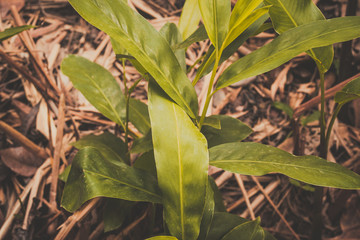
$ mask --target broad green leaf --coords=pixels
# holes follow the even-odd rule
[[[261,27],[268,17],[268,13],[258,19],[229,45],[223,50],[220,60],[219,64],[220,64],[226,60],[235,53],[242,44],[250,37]],[[198,72],[194,81],[193,85],[203,76],[209,73],[212,69],[214,64],[215,58],[215,49],[212,45],[210,47],[206,54],[202,64],[201,65],[198,70]]]
[[[126,114],[126,107],[125,98],[118,84],[110,72],[101,66],[82,57],[73,55],[70,55],[64,59],[61,65],[62,72],[69,77],[75,88],[79,90],[91,104],[105,116],[124,128],[124,122]]]
[[[154,176],[158,175],[157,174],[156,171],[156,167],[154,153],[153,151],[150,151],[143,154],[137,159],[136,160],[133,166],[134,167],[138,169],[141,169],[148,172]]]
[[[275,30],[280,34],[292,28],[308,23],[319,20],[326,20],[322,13],[313,2],[312,0],[303,0],[299,1],[287,0],[264,0],[264,3],[271,6],[269,13]],[[330,68],[333,60],[334,53],[332,45],[319,48],[311,49],[306,52],[314,59],[321,69],[325,72]]]
[[[288,61],[299,54],[312,48],[327,46],[334,43],[345,41],[360,37],[360,19],[359,15],[354,17],[347,17],[316,21],[293,28],[283,33],[270,43],[246,56],[237,61],[225,70],[218,80],[216,88],[217,90],[223,88],[248,77],[255,76],[273,69]]]
[[[269,6],[263,7],[255,10],[263,0],[243,0],[237,2],[231,15],[230,24],[230,29],[223,44],[223,48],[227,47],[231,43],[242,33],[252,24],[261,17],[268,13],[269,9]]]
[[[199,8],[198,0],[186,0],[184,5],[182,11],[179,21],[179,29],[182,35],[183,39],[187,39],[190,35],[194,33],[198,26],[199,22],[201,18],[201,14]]]
[[[203,126],[202,130],[201,130],[204,135],[207,139],[209,148],[220,144],[232,142],[240,141],[246,138],[252,133],[252,129],[245,124],[239,120],[225,115],[214,115],[208,118],[214,118],[220,120],[221,129],[217,129],[209,126]]]
[[[22,26],[9,28],[4,30],[5,31],[0,32],[0,42],[9,38],[26,30],[36,27],[37,26],[28,25],[24,25]]]
[[[182,37],[180,32],[176,25],[172,23],[167,22],[159,31],[162,36],[166,39],[172,49],[175,49],[176,45],[182,42]],[[186,72],[185,52],[185,50],[183,49],[177,49],[173,51],[180,65],[184,72]]]
[[[154,236],[156,237],[152,237],[145,240],[177,240],[177,238],[172,236]]]
[[[80,150],[86,147],[93,147],[97,149],[104,157],[115,164],[120,163],[118,162],[123,162],[127,163],[126,156],[127,148],[123,140],[108,132],[106,132],[100,135],[88,135],[82,138],[78,141],[71,144],[75,147]]]
[[[227,233],[222,239],[223,240],[263,240],[265,236],[265,234],[263,230],[259,225],[260,221],[259,217],[258,219],[241,224],[237,226]]]
[[[212,188],[211,183],[212,177],[208,175],[208,183],[207,185],[205,203],[203,209],[203,216],[200,227],[200,233],[197,239],[200,240],[205,240],[210,228],[215,209],[214,192]]]
[[[182,42],[174,46],[176,47],[173,48],[177,49],[181,49],[186,48],[193,44],[193,43],[202,41],[207,39],[208,37],[206,30],[204,25],[201,25],[197,30]]]
[[[92,147],[87,147],[80,150],[75,157],[64,189],[61,205],[68,211],[72,212],[78,209],[82,204],[90,199],[101,196],[103,197],[116,198],[131,201],[145,201],[159,203],[161,202],[161,196],[155,178],[146,172],[141,170],[130,167],[124,163],[114,164],[103,156],[99,151]]]
[[[150,129],[150,120],[148,110],[148,108],[146,104],[136,99],[130,97],[130,101],[129,106],[130,104],[129,113],[129,119],[134,125],[142,134],[146,134]]]
[[[342,90],[336,93],[335,97],[335,101],[340,104],[344,104],[355,99],[360,98],[360,77],[359,77],[346,84]]]
[[[122,0],[69,0],[70,3],[81,16],[91,24],[107,33],[111,37],[121,44],[146,70],[169,96],[194,119],[198,111],[198,106],[197,97],[195,91],[186,75],[183,71],[168,43],[154,28],[150,23],[139,14],[132,9]]]
[[[218,49],[222,46],[229,29],[229,25],[231,12],[231,0],[198,0],[201,14],[203,21],[205,27],[208,35],[213,45]]]
[[[215,211],[218,212],[227,212],[226,208],[224,204],[224,202],[222,198],[222,195],[218,187],[215,182],[215,180],[211,177],[209,177],[209,182],[214,194],[215,207]]]
[[[294,112],[292,108],[287,104],[280,102],[273,102],[272,105],[276,108],[282,111],[291,119],[293,118],[293,114]]]
[[[202,210],[205,203],[206,187],[208,180],[207,172],[208,168],[208,153],[206,140],[183,110],[168,98],[155,82],[151,81],[149,88],[149,110],[151,122],[154,151],[159,186],[163,194],[164,215],[167,226],[171,234],[180,239],[196,239],[199,234],[202,215]]]
[[[108,199],[107,199],[104,207],[103,216],[104,228],[104,232],[107,232],[112,231],[122,226],[124,222],[127,215],[129,215],[134,204],[133,202],[127,201],[120,199],[116,199],[110,198]]]
[[[237,226],[244,223],[248,222],[249,221],[236,215],[225,212],[215,212],[210,229],[209,233],[206,239],[207,240],[217,240],[221,239],[230,231]]]
[[[210,164],[228,171],[248,175],[263,175],[271,173],[280,173],[288,176],[294,179],[313,185],[347,189],[360,189],[360,176],[338,164],[336,164],[315,156],[295,156],[287,152],[274,147],[255,143],[241,142],[239,143],[230,143],[217,146],[210,149]]]
[[[130,151],[132,152],[130,153],[144,153],[149,151],[153,149],[152,136],[151,130],[150,130],[141,138],[136,139],[133,143],[132,147]]]

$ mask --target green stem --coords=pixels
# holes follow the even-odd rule
[[[219,62],[220,58],[218,53],[217,52],[216,60],[213,68],[207,93],[206,98],[205,104],[202,113],[199,123],[199,129],[201,130],[206,114],[207,110],[208,109],[211,98],[214,93],[212,93],[214,81],[215,80],[216,72]]]
[[[326,145],[327,149],[326,147],[327,150],[329,146],[329,142],[331,134],[331,133],[333,126],[338,114],[341,109],[343,105],[344,104],[338,104],[332,116],[331,120],[327,129],[326,138]]]
[[[326,136],[326,131],[325,112],[325,91],[324,72],[322,71],[320,71],[320,78],[321,98],[321,108],[320,113],[321,111],[320,120],[320,157],[325,158],[326,160],[327,155]]]
[[[125,100],[126,100],[126,110],[125,129],[125,144],[127,148],[126,155],[128,163],[131,165],[130,154],[128,138],[129,134],[128,121],[129,123],[129,108],[130,94],[127,87],[126,70],[125,60],[123,59],[122,58],[122,63],[124,71],[123,75],[124,77]]]

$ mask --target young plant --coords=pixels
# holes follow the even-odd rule
[[[240,80],[272,70],[305,51],[316,61],[322,74],[331,66],[333,54],[331,44],[360,37],[360,17],[349,17],[326,20],[311,0],[298,1],[238,0],[231,12],[231,0],[187,0],[179,23],[181,31],[173,24],[166,24],[159,33],[143,17],[133,10],[122,0],[69,0],[73,7],[84,19],[110,36],[117,56],[129,60],[139,71],[148,83],[148,106],[129,97],[137,83],[129,88],[124,78],[125,92],[124,94],[110,73],[98,65],[78,56],[69,56],[63,61],[61,69],[92,104],[105,116],[120,126],[125,133],[125,141],[109,133],[87,136],[74,144],[79,150],[72,164],[63,193],[62,206],[72,213],[88,200],[98,196],[119,199],[118,205],[128,209],[130,202],[142,201],[162,204],[164,213],[164,236],[157,236],[150,239],[275,239],[261,228],[259,219],[251,221],[223,212],[216,186],[207,171],[209,164],[235,173],[258,176],[270,173],[280,173],[309,184],[346,189],[360,189],[360,175],[317,156],[295,156],[273,147],[256,143],[240,142],[251,133],[251,129],[240,121],[228,116],[206,116],[207,109],[215,92]],[[268,44],[230,65],[219,78],[215,79],[218,66],[235,52],[242,43],[251,36],[270,27],[265,22],[270,16],[275,29],[280,35]],[[192,84],[186,75],[185,54],[183,47],[208,37],[212,44],[204,58]],[[193,86],[201,77],[212,71],[203,111],[199,114],[197,97]],[[142,139],[128,129],[129,120],[143,135]],[[136,139],[130,150],[127,143],[128,134]],[[131,151],[143,154],[137,159],[128,158]],[[204,24],[193,33],[201,16]],[[111,230],[119,223],[107,228]],[[115,205],[113,199],[109,206]]]

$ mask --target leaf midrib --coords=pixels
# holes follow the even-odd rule
[[[103,178],[111,180],[135,189],[146,193],[150,195],[154,196],[160,199],[161,199],[161,196],[147,190],[139,187],[119,180],[102,174],[86,169],[83,168],[82,171],[83,169],[84,175],[87,172],[98,176]]]
[[[91,81],[95,87],[96,87],[103,97],[108,104],[115,115],[117,119],[119,124],[125,128],[122,121],[121,120],[120,116],[119,115],[111,103],[111,102],[107,97],[99,86],[95,81],[88,73],[84,71],[84,75],[88,77]]]
[[[303,44],[305,42],[311,41],[313,40],[339,31],[339,29],[336,29],[329,32],[322,34],[317,35],[311,38],[309,38],[297,44],[292,45],[287,48],[284,49],[279,52],[279,51],[276,53],[272,55],[267,58],[262,58],[264,59],[260,61],[255,64],[260,64],[267,61],[270,61],[270,59],[277,58],[278,55],[280,55],[284,54],[284,51],[287,51],[291,49],[295,48],[299,45]],[[240,72],[239,74],[235,74],[237,75],[233,77],[228,80],[224,81],[224,83],[230,83],[230,85],[232,81],[229,81],[236,78],[239,78],[236,76],[241,74]],[[354,28],[354,26],[349,26],[351,27],[343,28],[342,27],[341,31],[346,31],[346,30]],[[222,85],[221,85],[216,89],[221,89],[222,87]],[[326,20],[318,20],[321,21],[328,21]],[[252,54],[256,52],[255,50],[254,52],[250,54]],[[246,69],[245,71],[242,72],[246,72]],[[260,47],[259,51],[261,49]],[[251,55],[246,55],[249,56]],[[239,60],[240,61],[242,58]],[[268,46],[267,44],[266,46]]]
[[[242,164],[246,163],[265,164],[269,164],[282,166],[291,167],[295,167],[299,168],[308,169],[319,171],[322,171],[332,173],[337,173],[335,174],[339,173],[335,171],[321,169],[313,168],[305,166],[290,164],[283,164],[275,162],[269,161],[264,161],[248,160],[244,160],[228,159],[224,159],[222,160],[218,160],[210,161],[210,165],[212,165],[218,163],[233,163]]]
[[[161,70],[162,69],[158,68],[157,64],[154,63],[152,59],[148,57],[147,53],[145,52],[139,47],[137,42],[136,41],[132,41],[136,47],[147,60],[156,68],[157,72],[161,75],[164,80],[165,78],[165,82],[168,82],[173,91],[175,92],[177,96],[181,101],[190,113],[193,113],[190,107],[183,98],[181,94],[179,93],[177,88],[173,85],[174,83],[170,81],[167,81],[167,78]],[[118,30],[129,39],[132,39],[126,31],[123,31],[121,27],[119,27]],[[113,22],[111,18],[107,17],[107,16],[103,11],[103,13],[110,22]],[[117,26],[119,25],[117,24],[116,24]],[[115,30],[114,32],[116,32]],[[116,18],[117,20],[117,17]]]
[[[172,103],[173,111],[174,111],[175,121],[176,134],[177,142],[178,155],[179,171],[179,188],[180,208],[181,227],[182,231],[182,239],[185,239],[185,235],[184,218],[184,208],[183,184],[183,174],[181,153],[180,134],[180,130],[178,124],[178,118],[174,103]]]

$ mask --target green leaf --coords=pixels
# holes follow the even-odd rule
[[[287,104],[280,102],[273,102],[272,105],[276,108],[282,111],[291,119],[293,118],[293,114],[294,112],[292,108]]]
[[[211,177],[209,177],[209,182],[214,194],[215,207],[215,211],[218,212],[227,212],[226,208],[223,201],[221,192],[220,192],[218,187],[215,182],[215,180]]]
[[[156,167],[154,153],[153,151],[150,151],[143,154],[137,159],[136,160],[133,166],[138,169],[141,169],[148,172],[152,175],[155,176],[157,175],[156,171]]]
[[[244,223],[248,222],[249,221],[236,215],[225,212],[215,212],[210,229],[209,233],[206,240],[217,240],[221,239],[230,231],[237,226]]]
[[[306,117],[301,119],[301,123],[304,127],[305,126],[310,123],[316,121],[318,121],[320,118],[321,112],[319,111],[314,111],[313,113]]]
[[[229,30],[229,26],[231,11],[231,0],[198,0],[201,13],[204,25],[206,29],[208,35],[213,45],[219,50],[222,45]]]
[[[110,198],[106,200],[106,203],[104,207],[103,217],[104,225],[104,232],[107,232],[112,231],[122,226],[124,222],[126,217],[129,215],[134,204],[133,202],[127,201],[120,199],[114,199]]]
[[[268,17],[268,13],[257,20],[230,44],[224,49],[220,59],[219,65],[220,64],[226,60],[235,53],[242,44],[250,37],[261,27]],[[198,70],[198,72],[194,81],[193,85],[203,76],[209,73],[212,69],[214,64],[215,58],[215,50],[214,46],[210,46],[210,47],[206,54],[202,64],[201,65]]]
[[[208,233],[210,229],[211,224],[214,213],[215,208],[214,193],[214,192],[211,185],[212,176],[208,176],[208,183],[207,185],[205,203],[203,209],[203,216],[200,227],[200,233],[198,237],[198,240],[205,240]]]
[[[265,236],[265,234],[261,227],[259,226],[260,220],[259,218],[253,221],[249,221],[245,223],[243,223],[237,226],[227,233],[222,239],[223,240],[263,240]]]
[[[9,38],[15,35],[20,33],[25,30],[32,29],[30,28],[34,28],[37,26],[28,25],[24,25],[22,26],[9,28],[4,30],[5,31],[0,32],[0,42]]]
[[[255,10],[263,0],[243,0],[237,2],[231,15],[230,24],[230,29],[223,44],[223,48],[227,47],[231,43],[252,24],[257,20],[269,12],[269,6],[263,7]]]
[[[154,28],[150,23],[139,14],[132,9],[122,0],[69,0],[71,4],[80,15],[91,24],[107,33],[126,49],[146,70],[169,96],[194,119],[198,111],[198,103],[195,91],[186,75],[183,71],[168,43]]]
[[[322,20],[302,25],[284,32],[270,43],[246,56],[237,61],[225,70],[218,80],[216,89],[218,90],[246,78],[260,74],[271,70],[286,62],[299,54],[312,48],[327,46],[334,43],[346,41],[360,36],[360,19],[359,15],[354,17],[349,17],[337,18],[326,20]]]
[[[202,41],[207,39],[208,37],[206,30],[204,25],[201,25],[195,32],[182,42],[176,45],[175,45],[174,49],[181,49],[186,48],[193,44],[193,43]]]
[[[214,115],[208,118],[214,118],[219,120],[221,125],[221,129],[217,129],[209,126],[203,126],[202,131],[208,142],[209,148],[220,144],[232,142],[240,141],[246,138],[252,133],[252,129],[245,124],[239,120],[225,115]]]
[[[72,212],[78,209],[82,204],[90,199],[101,196],[105,197],[122,199],[130,201],[145,201],[159,203],[161,202],[161,196],[157,184],[156,179],[148,173],[141,170],[130,167],[123,163],[114,164],[103,156],[98,150],[92,147],[87,147],[80,150],[75,157],[64,189],[61,205],[68,211]]]
[[[176,45],[182,42],[182,37],[180,32],[176,25],[172,23],[167,22],[159,31],[162,36],[166,39],[172,49],[175,49]],[[175,50],[174,51],[175,55],[180,65],[184,72],[186,72],[185,52],[185,50],[183,49],[177,49]]]
[[[142,134],[146,134],[150,129],[150,119],[149,117],[148,108],[146,104],[136,99],[132,98],[130,98],[129,119],[134,125]]]
[[[125,98],[118,84],[110,72],[101,66],[82,57],[73,55],[70,55],[64,59],[61,65],[62,72],[69,77],[75,88],[79,90],[91,104],[105,116],[119,125],[125,128],[123,121],[124,121],[126,114],[126,107]]]
[[[359,77],[346,84],[343,89],[335,94],[335,101],[340,104],[344,104],[355,99],[360,98],[360,77]]]
[[[144,153],[149,151],[153,149],[152,136],[151,130],[150,130],[141,138],[136,139],[133,143],[132,147],[130,151],[132,152],[130,153]]]
[[[208,153],[206,140],[183,110],[168,98],[162,90],[157,86],[155,82],[150,81],[149,92],[149,110],[152,128],[152,135],[159,186],[163,194],[164,215],[167,226],[171,234],[180,239],[196,239],[199,234],[202,215],[202,210],[205,203],[206,187],[208,179],[207,173],[208,167]]]
[[[176,237],[168,236],[154,236],[156,237],[152,237],[145,240],[177,240],[177,239]]]
[[[292,28],[297,27],[301,25],[319,20],[326,20],[322,13],[313,2],[312,0],[292,1],[294,0],[265,0],[264,3],[271,6],[269,13],[275,30],[280,34]],[[321,68],[325,72],[330,68],[333,60],[334,55],[333,46],[326,46],[319,48],[311,49],[307,52],[316,62]]]
[[[199,8],[198,0],[186,0],[184,5],[182,11],[179,21],[179,29],[182,35],[183,39],[187,39],[191,34],[193,34],[197,27],[201,18],[201,14]]]
[[[256,143],[241,142],[239,143],[230,143],[217,146],[210,149],[210,164],[228,171],[248,175],[263,175],[271,173],[280,173],[300,181],[313,185],[347,189],[360,189],[360,176],[338,164],[336,164],[315,156],[295,156],[285,151],[269,146]]]
[[[97,149],[104,157],[115,164],[120,163],[118,162],[123,162],[127,163],[127,158],[126,156],[127,148],[123,140],[108,132],[106,132],[100,135],[88,135],[82,138],[78,141],[71,144],[75,147],[80,150],[86,147],[93,147]]]

